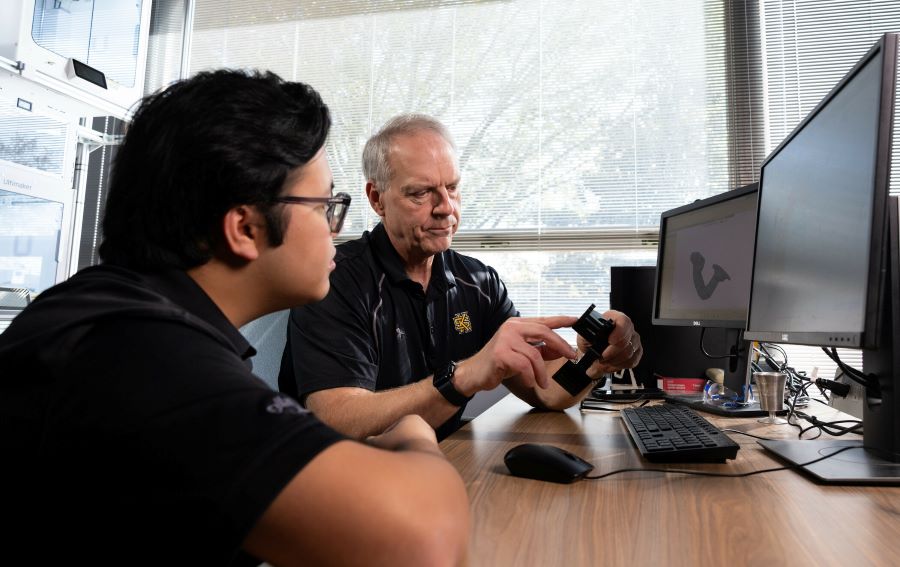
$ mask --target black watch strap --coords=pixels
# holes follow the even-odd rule
[[[452,381],[457,365],[455,362],[451,361],[445,366],[440,368],[434,373],[433,382],[435,387],[447,401],[456,406],[463,407],[472,399],[472,396],[465,396],[456,389]]]

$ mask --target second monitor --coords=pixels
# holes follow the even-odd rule
[[[749,300],[756,220],[758,187],[756,183],[664,212],[660,220],[660,236],[652,320],[654,325],[695,327],[702,329],[700,340],[695,347],[709,357],[711,367],[721,367],[725,372],[725,387],[741,396],[746,382],[749,345],[743,338]],[[729,414],[739,410],[743,414],[760,412],[758,407],[749,408],[738,401],[711,408]],[[724,335],[712,341],[703,341],[707,329],[712,329],[709,334]],[[708,351],[710,343],[726,344],[725,348],[715,352]]]

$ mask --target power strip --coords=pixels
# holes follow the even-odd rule
[[[850,385],[850,391],[846,397],[841,397],[831,394],[831,406],[843,412],[851,415],[860,419],[863,417],[863,406],[865,398],[865,388],[854,380],[847,379],[839,367],[835,373],[834,381],[844,383]]]

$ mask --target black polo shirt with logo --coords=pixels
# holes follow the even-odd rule
[[[431,376],[435,370],[452,361],[459,361],[474,355],[487,343],[505,320],[518,314],[507,294],[506,288],[494,269],[473,258],[449,250],[434,256],[430,281],[427,291],[407,276],[401,258],[393,247],[383,226],[379,225],[359,239],[338,246],[335,269],[331,277],[331,289],[324,301],[292,309],[288,325],[288,335],[279,378],[279,388],[302,399],[311,392],[338,387],[355,387],[378,391],[404,386]],[[459,426],[462,409],[437,430],[438,437],[442,438]]]
[[[343,438],[283,393],[274,392],[251,372],[249,359],[255,352],[207,294],[183,270],[149,275],[109,265],[91,267],[41,294],[0,336],[0,448],[4,460],[0,472],[0,500],[11,521],[2,556],[11,564],[40,564],[89,563],[95,565],[257,565],[257,560],[240,551],[240,546],[266,509],[297,473],[323,450]]]

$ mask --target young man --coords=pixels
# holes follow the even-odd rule
[[[412,114],[393,118],[364,146],[363,163],[369,204],[382,221],[372,232],[339,247],[331,291],[323,303],[292,309],[278,387],[295,394],[325,422],[346,434],[360,438],[380,432],[401,415],[416,412],[437,429],[439,439],[456,429],[465,404],[476,392],[493,389],[502,382],[519,397],[538,408],[563,409],[577,403],[590,389],[586,386],[574,397],[550,377],[575,352],[553,329],[574,324],[576,317],[520,318],[496,270],[449,249],[460,220],[460,176],[455,147],[444,125],[428,116]],[[627,315],[610,310],[603,315],[617,323],[601,360],[590,369],[593,376],[637,365],[642,353],[641,341]]]
[[[249,359],[255,352],[236,329],[267,312],[321,299],[328,293],[334,253],[332,237],[339,231],[350,197],[332,194],[332,175],[322,148],[330,126],[329,110],[311,87],[266,75],[222,71],[200,74],[147,99],[138,110],[116,159],[104,220],[103,265],[86,269],[44,293],[0,336],[0,446],[3,456],[0,500],[7,522],[2,555],[32,564],[74,563],[147,565],[274,564],[452,565],[464,557],[468,528],[468,502],[461,480],[439,451],[432,429],[418,417],[405,417],[366,445],[345,439],[286,396],[272,391],[251,373]]]

